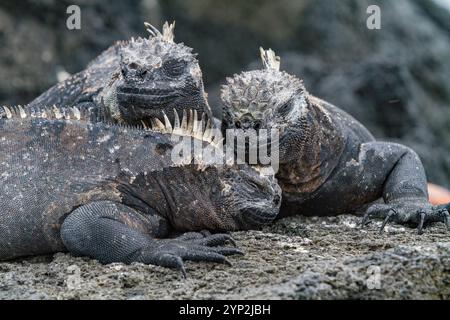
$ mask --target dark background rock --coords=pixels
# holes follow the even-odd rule
[[[66,72],[73,73],[82,70],[87,63],[116,40],[145,34],[142,21],[150,21],[159,27],[164,19],[177,21],[176,40],[185,42],[198,52],[212,104],[219,115],[218,89],[225,77],[242,70],[259,68],[258,46],[271,47],[282,57],[282,68],[303,78],[310,92],[331,102],[348,111],[367,126],[377,138],[398,141],[413,147],[423,158],[430,181],[450,187],[450,13],[430,0],[294,0],[256,0],[219,2],[212,0],[185,1],[177,0],[87,1],[25,0],[21,1],[3,0],[0,5],[0,104],[26,103],[52,85]],[[72,32],[66,28],[66,7],[77,3],[82,9],[82,30]],[[367,7],[374,3],[381,7],[381,30],[370,30],[366,28]]]
[[[149,8],[149,1],[136,0],[124,1],[82,0],[23,0],[19,1],[9,0],[1,0],[0,8],[0,104],[11,104],[26,103],[47,89],[58,81],[58,74],[73,73],[80,71],[94,58],[105,49],[118,40],[128,39],[132,36],[145,35],[144,22],[154,16],[159,17],[158,10]],[[79,5],[81,9],[81,30],[69,30],[66,26],[66,21],[69,16],[66,12],[67,7],[73,4]]]

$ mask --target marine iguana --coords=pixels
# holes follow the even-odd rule
[[[81,110],[86,109],[93,110],[104,118],[118,122],[134,124],[156,117],[163,121],[161,111],[165,110],[171,121],[174,121],[172,112],[173,108],[181,111],[188,108],[207,113],[210,117],[211,112],[204,89],[201,70],[195,55],[190,48],[181,43],[174,43],[174,31],[175,23],[169,24],[165,22],[162,33],[148,23],[145,24],[150,35],[149,39],[140,38],[117,42],[90,63],[86,69],[57,84],[28,104],[32,107],[45,105],[74,106]]]
[[[425,172],[418,155],[408,147],[395,143],[376,141],[370,132],[360,123],[351,116],[335,106],[311,95],[307,92],[301,80],[280,70],[280,60],[273,51],[260,49],[264,69],[244,72],[227,79],[227,83],[222,87],[221,96],[224,105],[223,124],[224,128],[261,129],[278,129],[280,136],[278,147],[280,168],[277,178],[283,191],[283,197],[280,216],[296,214],[313,215],[334,215],[344,213],[364,213],[362,224],[364,225],[374,218],[384,219],[380,232],[384,229],[387,222],[391,220],[402,224],[416,224],[420,235],[425,224],[433,222],[444,222],[450,228],[449,205],[433,206],[428,202],[427,183]]]
[[[200,231],[207,230],[216,232],[251,229],[271,222],[279,211],[281,191],[273,176],[260,174],[258,170],[246,165],[207,165],[199,158],[175,164],[172,154],[177,142],[174,137],[188,137],[206,146],[215,146],[207,134],[212,126],[197,118],[197,112],[184,113],[181,122],[176,111],[174,123],[165,116],[165,123],[155,120],[152,128],[137,128],[127,125],[90,122],[91,116],[87,111],[81,112],[76,107],[62,108],[49,108],[35,107],[31,109],[0,107],[0,186],[0,260],[65,251],[94,258],[103,263],[118,262],[130,263],[134,261],[179,269],[185,274],[183,260],[208,261],[229,263],[225,256],[243,253],[238,249],[223,246],[232,238],[226,234],[209,235]],[[168,238],[175,232],[187,232],[175,238]]]

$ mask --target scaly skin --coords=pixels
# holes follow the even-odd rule
[[[186,118],[168,126],[156,122],[154,129],[139,129],[129,126],[89,122],[90,115],[73,108],[34,109],[31,114],[21,108],[0,108],[0,186],[0,260],[65,251],[98,259],[101,263],[119,262],[130,263],[135,261],[180,269],[184,273],[183,260],[227,262],[225,256],[242,253],[237,249],[225,247],[225,243],[232,240],[227,234],[198,233],[203,229],[215,232],[256,228],[273,220],[279,211],[281,190],[273,177],[260,175],[255,169],[246,165],[211,166],[201,162],[181,164],[172,162],[171,152],[178,142],[177,137],[194,135],[192,128],[197,124],[196,139],[200,139],[206,130],[191,115],[187,123]],[[199,143],[209,146],[210,142],[201,139]],[[189,232],[175,238],[169,238],[181,232]]]
[[[449,205],[433,206],[428,202],[427,184],[425,172],[420,160],[416,153],[408,147],[394,143],[376,141],[367,129],[352,117],[336,107],[309,94],[299,79],[279,70],[279,59],[272,50],[267,51],[261,50],[265,69],[245,72],[228,79],[222,90],[222,98],[224,106],[223,127],[228,128],[259,129],[278,129],[280,133],[279,145],[280,167],[277,178],[283,191],[283,198],[280,216],[297,214],[312,215],[334,215],[343,213],[364,212],[363,225],[373,218],[384,219],[381,231],[390,220],[400,223],[417,225],[420,234],[425,224],[433,222],[444,222],[450,228]]]
[[[46,105],[74,106],[81,110],[87,109],[97,114],[97,118],[121,123],[136,124],[157,117],[162,120],[162,115],[161,111],[165,111],[173,122],[173,108],[180,112],[184,109],[191,109],[207,113],[210,117],[211,113],[204,90],[201,70],[197,60],[191,48],[173,42],[173,34],[174,24],[165,23],[162,34],[153,27],[147,24],[148,30],[151,34],[149,39],[135,39],[119,42],[108,49],[90,63],[86,69],[49,89],[29,104],[30,107]]]

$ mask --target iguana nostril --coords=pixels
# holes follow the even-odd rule
[[[252,123],[250,119],[245,118],[245,119],[242,120],[241,124],[243,129],[250,129],[252,127]]]
[[[143,70],[140,72],[140,76],[143,78],[146,77],[146,76],[148,72],[147,70]]]
[[[278,195],[276,195],[273,200],[273,202],[276,206],[277,205],[280,203],[281,199],[282,198]]]
[[[235,127],[239,129],[241,128],[241,123],[238,119],[236,122],[235,120]]]
[[[128,67],[131,69],[136,70],[140,67],[139,66],[137,63],[133,62],[128,65]]]

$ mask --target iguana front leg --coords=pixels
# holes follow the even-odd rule
[[[384,229],[385,225],[390,221],[394,221],[403,224],[414,224],[418,226],[418,234],[422,233],[423,226],[428,223],[435,222],[444,222],[450,230],[450,217],[448,211],[450,204],[443,206],[432,206],[428,201],[427,183],[424,169],[418,155],[412,150],[405,146],[393,143],[375,142],[365,144],[364,143],[362,149],[365,156],[374,158],[378,156],[383,161],[391,162],[390,171],[386,172],[386,176],[383,187],[382,194],[385,203],[374,203],[367,208],[363,218],[362,225],[364,225],[372,218],[377,218],[384,219],[380,232]],[[376,162],[372,168],[367,168],[367,170],[376,170]]]
[[[212,247],[216,245],[223,245],[227,240],[229,236],[224,236],[218,242],[219,235],[213,235],[200,239],[196,237],[192,239],[182,237],[171,239],[156,239],[156,237],[167,236],[168,232],[165,221],[158,217],[146,216],[129,207],[122,204],[109,201],[99,201],[84,205],[74,210],[64,221],[61,228],[61,237],[65,246],[72,254],[88,256],[98,260],[102,263],[122,262],[126,263],[139,262],[178,269],[186,276],[183,260],[220,262],[229,263],[225,256],[235,254],[243,254],[239,249],[220,246]]]

